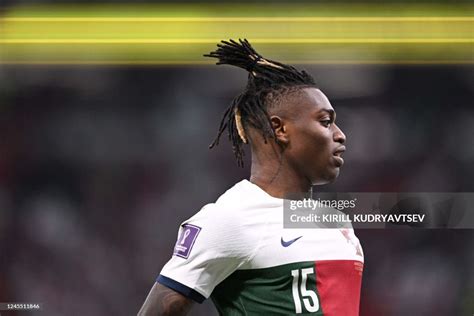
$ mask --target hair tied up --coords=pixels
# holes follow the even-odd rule
[[[203,56],[217,58],[216,65],[228,64],[245,70],[250,73],[245,90],[234,99],[223,115],[216,137],[210,146],[212,148],[217,145],[222,134],[226,130],[239,166],[243,166],[243,158],[244,154],[243,145],[248,143],[249,139],[245,132],[245,128],[250,127],[261,131],[265,142],[270,138],[275,138],[267,110],[267,95],[271,92],[276,95],[287,93],[293,87],[315,86],[314,79],[304,71],[300,71],[291,66],[268,59],[257,53],[246,39],[235,41],[231,39],[227,41],[221,41],[218,45],[216,50]]]

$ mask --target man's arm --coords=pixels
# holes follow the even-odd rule
[[[137,316],[166,316],[170,315],[177,316],[183,316],[187,314],[193,305],[193,300],[190,299],[177,292],[158,283],[155,283],[151,290]]]

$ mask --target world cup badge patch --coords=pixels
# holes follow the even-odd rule
[[[188,224],[184,224],[181,231],[176,244],[174,250],[173,254],[180,257],[187,259],[191,251],[195,241],[201,229],[200,227],[194,225]]]

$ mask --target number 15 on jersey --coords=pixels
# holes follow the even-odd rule
[[[314,273],[314,268],[305,268],[301,269],[292,270],[291,273],[293,277],[292,290],[293,297],[295,306],[295,311],[297,315],[303,312],[302,308],[304,304],[304,307],[308,313],[313,313],[319,311],[319,301],[316,292],[307,288],[307,284],[308,276]]]

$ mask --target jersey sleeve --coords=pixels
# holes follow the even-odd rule
[[[178,237],[171,259],[166,263],[156,281],[182,294],[200,303],[210,296],[215,287],[247,261],[253,249],[249,247],[239,221],[233,219],[230,213],[217,211],[211,206],[207,206],[190,219],[182,223],[179,228]]]

